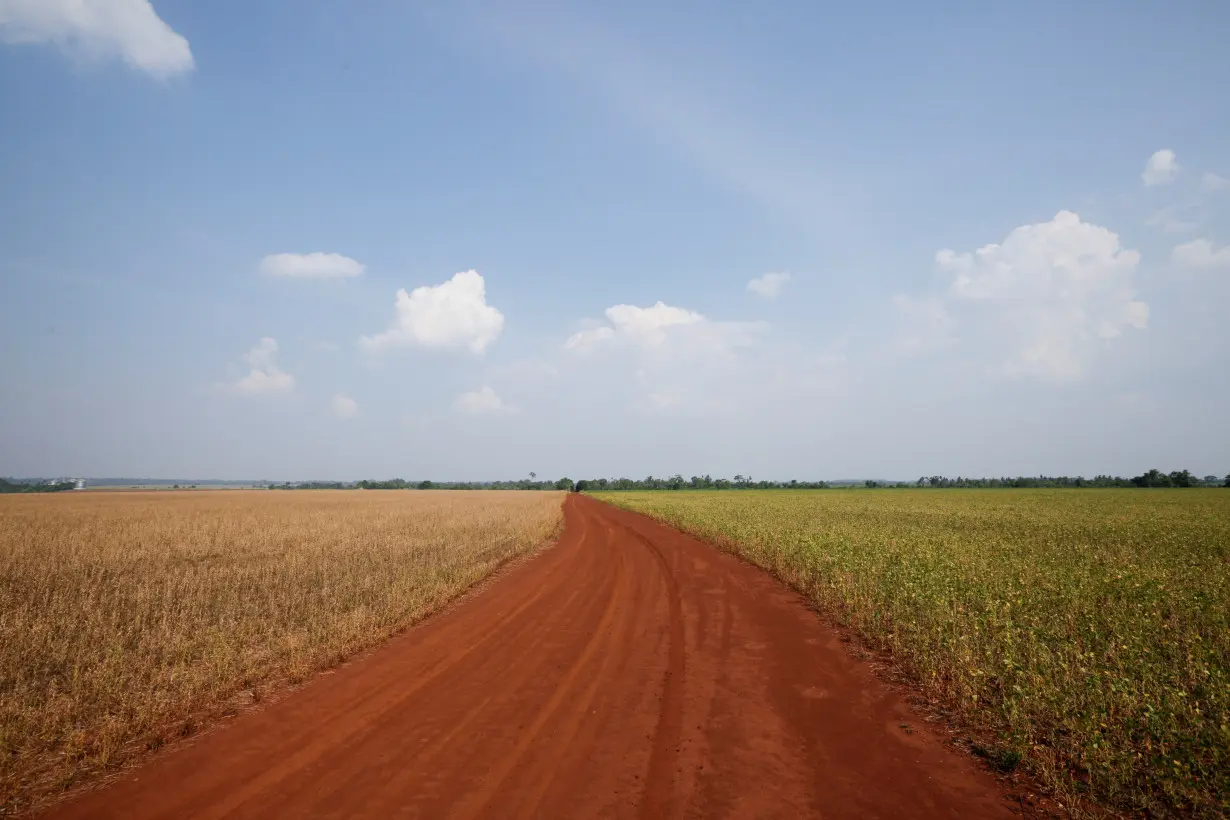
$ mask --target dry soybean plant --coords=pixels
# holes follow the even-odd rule
[[[512,559],[550,541],[562,525],[560,492],[201,491],[0,496],[0,814],[12,811],[193,730],[245,692],[250,699],[335,664],[407,627]]]

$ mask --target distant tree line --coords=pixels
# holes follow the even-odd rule
[[[952,479],[942,476],[920,477],[914,486],[920,487],[1012,487],[1019,488],[1142,487],[1175,487],[1230,486],[1230,474],[1223,479],[1210,475],[1200,479],[1186,470],[1164,473],[1157,469],[1152,469],[1143,474],[1130,478],[1101,475],[1092,478],[1060,476],[1019,477],[1013,478],[961,478]]]
[[[51,483],[35,481],[19,481],[0,478],[0,493],[43,493],[67,491],[75,489],[76,485],[73,481]]]
[[[1058,476],[979,478],[932,476],[922,476],[915,482],[893,482],[870,480],[861,482],[791,481],[757,481],[748,476],[737,475],[732,479],[696,476],[686,479],[680,474],[664,478],[649,476],[644,479],[587,479],[576,482],[577,491],[657,490],[796,489],[823,489],[851,487],[902,489],[909,488],[1098,488],[1167,487],[1230,487],[1230,474],[1223,479],[1210,475],[1199,479],[1187,470],[1165,473],[1153,469],[1132,479],[1099,474],[1093,478]]]
[[[668,477],[655,477],[651,475],[643,479],[620,478],[614,479],[603,478],[580,480],[575,485],[576,491],[663,490],[682,490],[687,489],[702,490],[755,489],[825,489],[835,485],[825,481],[755,481],[751,476],[735,475],[733,479],[713,477],[707,474],[686,479],[680,474]]]
[[[315,481],[291,482],[270,484],[268,489],[281,490],[322,489],[404,490],[410,489],[424,490],[574,490],[574,482],[566,477],[555,481],[527,479],[512,481],[467,482],[422,480],[418,481],[409,481],[398,478],[387,480],[362,480],[355,482],[337,482]]]
[[[913,483],[869,480],[856,482],[801,481],[797,480],[783,481],[758,480],[739,474],[730,479],[707,475],[685,478],[680,474],[667,477],[584,479],[576,482],[566,477],[554,481],[537,479],[534,473],[530,478],[513,481],[459,482],[423,480],[409,481],[398,478],[387,480],[363,480],[355,482],[308,481],[271,484],[268,488],[278,490],[342,489],[383,490],[554,490],[579,491],[713,490],[829,489],[854,487],[895,489],[918,488],[942,489],[953,488],[1049,488],[1230,487],[1230,474],[1223,479],[1214,476],[1196,477],[1187,470],[1164,473],[1155,468],[1131,479],[1100,474],[1092,478],[1060,476],[980,478],[933,476],[923,476]]]

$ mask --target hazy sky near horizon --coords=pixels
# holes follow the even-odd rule
[[[582,3],[271,0],[0,0],[0,474],[284,479],[389,477],[453,479],[740,473],[766,478],[916,477],[920,475],[1135,474],[1151,467],[1230,473],[1230,99],[1230,6],[1220,2],[860,3]]]

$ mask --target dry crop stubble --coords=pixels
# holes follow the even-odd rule
[[[231,491],[223,492],[88,493],[0,496],[0,815],[64,789],[183,734],[231,707],[237,695],[249,691],[249,697],[301,680],[383,640],[443,605],[509,560],[548,543],[560,530],[562,493],[517,491]]]

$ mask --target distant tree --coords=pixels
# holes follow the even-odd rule
[[[1187,470],[1170,472],[1169,476],[1172,485],[1176,487],[1191,487],[1195,485],[1196,481],[1194,476]]]
[[[362,480],[357,483],[357,486],[362,489],[409,489],[411,485],[403,479],[396,478],[391,480],[381,481]]]
[[[68,491],[76,488],[76,483],[71,481],[65,482],[19,481],[0,478],[0,493],[46,493]]]
[[[1225,488],[1230,488],[1230,474],[1228,474],[1225,478],[1224,482],[1222,486]]]
[[[874,480],[865,480],[864,484],[866,488],[871,489],[879,488],[881,486],[879,482]]]
[[[571,492],[574,488],[574,483],[570,478],[564,477],[556,481],[554,485],[556,490],[563,490]]]
[[[1173,483],[1171,477],[1157,469],[1151,469],[1145,473],[1131,479],[1132,484],[1138,487],[1147,488],[1172,487]]]
[[[531,480],[532,481],[536,479],[536,472],[531,471],[530,473],[529,471],[529,476]]]

